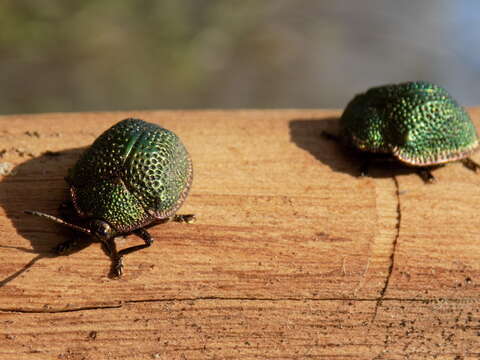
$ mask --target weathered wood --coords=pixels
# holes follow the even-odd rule
[[[414,173],[391,164],[371,170],[372,177],[357,178],[361,159],[320,136],[323,130],[336,131],[338,111],[169,111],[147,112],[21,115],[0,117],[0,170],[7,172],[11,163],[14,170],[0,179],[0,359],[158,359],[349,358],[476,358],[480,356],[480,316],[478,308],[480,281],[480,247],[478,243],[480,220],[476,213],[480,198],[480,176],[455,163],[435,170],[438,183],[426,186]],[[25,208],[54,213],[66,194],[65,174],[81,153],[100,133],[114,123],[130,115],[161,124],[177,133],[190,151],[194,164],[194,186],[181,212],[197,214],[196,224],[167,223],[150,229],[156,240],[152,247],[126,256],[124,278],[117,280],[109,279],[110,261],[97,243],[68,256],[53,257],[49,249],[72,234],[58,226],[23,214]],[[130,237],[117,241],[122,248],[140,240]],[[479,123],[480,111],[471,110],[474,120]]]

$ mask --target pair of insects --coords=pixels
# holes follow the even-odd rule
[[[194,215],[175,215],[188,194],[192,180],[192,164],[188,153],[181,141],[173,132],[138,119],[125,119],[103,133],[81,157],[66,178],[71,194],[71,204],[65,208],[73,209],[73,216],[68,220],[35,211],[27,211],[27,213],[47,218],[86,234],[105,245],[113,260],[113,275],[120,276],[123,270],[123,255],[151,246],[153,239],[145,228],[153,224],[170,220],[182,222],[193,222]],[[327,135],[366,153],[385,154],[403,163],[418,169],[424,180],[429,182],[434,179],[429,169],[440,164],[461,160],[469,169],[477,171],[480,166],[467,157],[478,147],[478,137],[475,128],[468,115],[443,88],[426,82],[410,82],[401,84],[377,87],[355,97],[347,106],[340,120],[342,132],[338,135]],[[114,241],[115,237],[132,233],[142,238],[146,244],[130,247],[117,252]],[[58,253],[66,251],[74,241],[70,240],[56,247]]]

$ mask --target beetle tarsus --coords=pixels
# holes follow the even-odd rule
[[[431,184],[436,182],[436,179],[429,169],[425,168],[421,168],[417,170],[417,173],[426,184]]]
[[[113,265],[112,274],[114,277],[119,278],[123,275],[123,271],[124,267],[123,262],[123,256],[118,256],[114,261]]]
[[[471,159],[470,158],[466,158],[461,161],[464,166],[470,170],[471,170],[477,173],[480,171],[480,165]]]
[[[363,162],[362,166],[361,166],[359,171],[360,173],[359,177],[364,177],[368,175],[370,165],[370,161],[368,160],[367,160]]]
[[[117,251],[115,242],[113,238],[111,238],[106,241],[101,243],[104,250],[112,260],[111,270],[110,277],[114,278],[118,278],[122,276],[123,272],[123,258],[119,255]]]
[[[195,222],[196,220],[196,218],[194,214],[176,214],[170,218],[170,221],[178,222],[182,223],[186,223],[190,224]]]

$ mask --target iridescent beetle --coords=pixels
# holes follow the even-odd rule
[[[35,211],[25,212],[49,219],[86,234],[104,243],[112,258],[114,275],[119,276],[123,273],[123,255],[151,246],[153,239],[145,228],[156,223],[171,220],[182,222],[193,222],[194,215],[174,215],[187,197],[192,181],[192,163],[189,155],[178,137],[172,132],[156,125],[137,119],[127,119],[118,123],[103,133],[83,154],[74,167],[70,170],[66,180],[70,187],[71,199],[77,220],[71,222],[54,216]],[[145,244],[127,248],[117,252],[114,240],[117,236],[130,234],[131,232],[144,240]],[[62,253],[71,247],[75,240],[71,239],[55,248],[58,253]]]
[[[445,163],[462,160],[463,165],[477,172],[480,166],[468,157],[478,148],[479,140],[475,127],[467,113],[443,88],[427,82],[417,81],[371,88],[366,92],[355,96],[347,106],[340,119],[341,132],[339,137],[325,133],[327,137],[337,139],[366,153],[387,154],[409,166],[415,167],[425,182],[431,182],[435,180],[429,169]],[[368,165],[367,160],[361,170],[362,175],[366,173]]]

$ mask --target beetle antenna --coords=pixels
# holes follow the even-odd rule
[[[62,219],[42,212],[26,210],[25,213],[28,214],[37,216],[48,219],[55,222],[71,228],[78,231],[85,233],[89,235],[93,235],[89,229],[78,226],[67,222]]]

